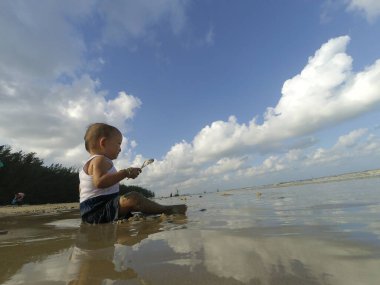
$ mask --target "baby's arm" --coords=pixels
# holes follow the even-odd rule
[[[118,171],[114,173],[107,173],[111,166],[109,162],[106,158],[102,156],[98,156],[91,160],[88,170],[89,174],[93,176],[93,183],[96,188],[106,188],[118,183],[122,180],[126,178],[136,178],[140,172],[139,169],[135,168],[125,169]]]

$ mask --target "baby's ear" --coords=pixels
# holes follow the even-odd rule
[[[106,139],[106,137],[102,137],[101,139],[100,137],[99,143],[100,148],[101,147],[105,147]]]

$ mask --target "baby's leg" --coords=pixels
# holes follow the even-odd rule
[[[147,214],[159,214],[163,213],[168,214],[183,214],[186,212],[187,206],[183,204],[177,205],[162,205],[155,202],[145,197],[141,194],[137,192],[130,192],[125,195],[121,196],[119,200],[119,217],[127,214],[130,212],[136,211],[141,212]]]

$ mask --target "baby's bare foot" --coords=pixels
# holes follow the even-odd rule
[[[187,209],[187,206],[184,204],[180,204],[178,205],[172,205],[168,206],[168,210],[167,214],[185,214]]]

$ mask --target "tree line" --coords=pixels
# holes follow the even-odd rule
[[[78,194],[79,182],[78,169],[71,167],[65,167],[60,164],[52,164],[49,166],[44,165],[43,160],[37,157],[34,152],[26,153],[22,151],[13,152],[10,146],[4,145],[0,145],[0,205],[5,205],[10,204],[16,193],[20,192],[25,193],[24,203],[31,204],[60,203],[75,202],[79,202],[79,192]],[[132,191],[137,191],[147,197],[155,197],[153,192],[138,186],[130,186],[120,185],[120,192],[123,194]]]

